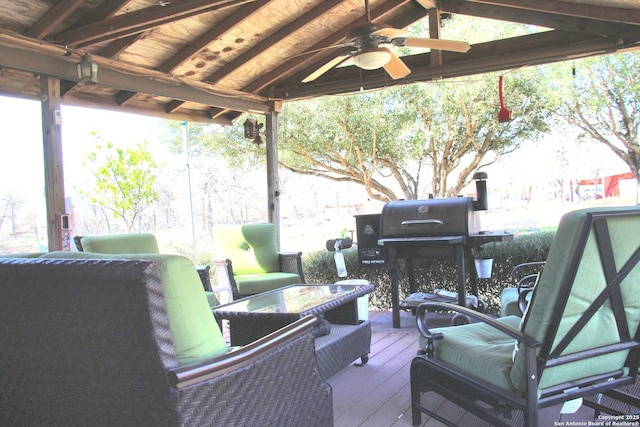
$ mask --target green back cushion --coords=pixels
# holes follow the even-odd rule
[[[158,255],[154,254],[136,255],[113,255],[77,252],[52,252],[42,256],[49,258],[90,258],[142,260],[147,260],[157,263],[162,280],[169,324],[174,348],[179,364],[184,365],[208,359],[226,353],[227,347],[221,332],[215,320],[206,297],[198,274],[192,262],[187,258],[177,255]]]
[[[544,270],[536,287],[532,301],[522,320],[521,327],[524,332],[542,342],[545,338],[557,303],[562,291],[560,284],[565,280],[572,284],[571,290],[553,346],[563,338],[579,317],[593,301],[594,297],[600,293],[606,285],[594,234],[590,234],[575,278],[569,276],[568,270],[571,256],[577,249],[579,232],[587,216],[587,212],[604,212],[612,208],[601,208],[575,211],[564,216],[559,227],[551,247]],[[626,352],[617,352],[596,358],[560,366],[545,370],[540,380],[540,387],[544,388],[571,379],[608,372],[616,367],[621,367],[626,357]],[[620,337],[611,335],[616,329],[613,314],[610,310],[599,310],[581,331],[564,352],[565,354],[615,342]],[[615,258],[618,270],[638,247],[637,235],[640,235],[640,217],[635,217],[608,219]],[[636,329],[640,318],[640,293],[633,292],[633,284],[640,282],[640,269],[636,267],[633,273],[625,279],[621,287],[630,326]],[[512,382],[520,391],[524,391],[524,353],[516,351],[514,368],[511,373]],[[631,329],[631,337],[635,333],[635,329]]]
[[[98,236],[86,236],[81,239],[81,243],[84,251],[89,252],[107,254],[155,254],[159,253],[158,245],[154,235],[147,233],[141,233],[137,234],[126,234]]]
[[[216,239],[219,255],[232,261],[234,274],[238,275],[276,272],[280,270],[275,225],[268,223],[263,224],[253,224],[226,226],[220,226],[216,228]]]

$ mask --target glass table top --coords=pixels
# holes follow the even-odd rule
[[[275,313],[301,313],[323,304],[346,296],[355,293],[371,286],[372,285],[331,285],[295,285],[277,290],[260,294],[227,304],[214,309],[228,312]]]

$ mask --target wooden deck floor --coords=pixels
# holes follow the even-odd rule
[[[391,325],[391,312],[370,312],[369,316],[372,323],[372,340],[370,357],[367,365],[361,367],[352,365],[347,367],[332,377],[327,381],[333,386],[334,412],[334,427],[347,427],[364,426],[371,427],[412,426],[409,371],[411,360],[415,357],[418,347],[418,335],[414,317],[409,313],[402,312],[401,329],[393,329]],[[488,424],[436,395],[428,404],[438,408],[438,413],[462,426],[484,427]],[[581,409],[577,414],[563,415],[560,419],[559,407],[544,416],[543,426],[553,426],[555,421],[582,421],[593,420],[593,412],[586,408]],[[442,423],[423,414],[422,419],[422,427],[441,427]]]

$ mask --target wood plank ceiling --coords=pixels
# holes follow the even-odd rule
[[[374,88],[495,71],[635,48],[640,44],[640,0],[370,0],[370,20],[377,26],[387,25],[402,28],[428,16],[430,37],[439,38],[439,21],[452,14],[465,15],[540,26],[551,30],[523,36],[481,43],[468,40],[472,48],[466,53],[436,51],[418,53],[401,58],[411,71],[408,76],[394,80],[381,69],[366,71],[353,65],[331,69],[313,81],[302,83],[305,78],[344,51],[327,47],[344,43],[347,30],[368,23],[363,0],[14,0],[0,2],[0,94],[38,99],[40,95],[39,74],[61,79],[62,103],[128,111],[175,119],[227,124],[246,111],[266,112],[276,109],[281,101],[358,91],[361,87]],[[98,67],[98,84],[79,83],[77,65],[86,54]]]

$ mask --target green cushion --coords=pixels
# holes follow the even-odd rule
[[[147,233],[140,233],[136,234],[125,234],[97,236],[86,236],[81,239],[81,243],[84,251],[105,254],[158,254],[159,250],[155,235]]]
[[[204,292],[197,270],[188,258],[178,255],[138,254],[117,255],[80,252],[52,252],[42,256],[48,258],[73,258],[147,260],[156,263],[162,280],[171,336],[178,361],[181,366],[212,358],[227,352],[227,347],[221,332],[215,320]]]
[[[500,300],[501,306],[501,310],[500,317],[504,317],[514,315],[520,317],[521,315],[518,300],[519,296],[517,288],[505,288],[501,291]]]
[[[521,329],[528,335],[542,342],[551,322],[551,316],[556,311],[554,307],[560,296],[563,277],[567,272],[571,258],[570,254],[575,254],[578,241],[579,231],[587,216],[587,212],[605,212],[622,208],[611,208],[587,209],[571,212],[563,217],[549,252],[546,265],[535,290],[532,301],[523,318]],[[605,287],[605,281],[596,244],[595,236],[591,233],[575,277],[566,279],[573,283],[569,301],[565,309],[555,340],[554,345],[562,339],[599,292]],[[540,380],[540,387],[545,388],[573,378],[579,378],[608,372],[616,367],[621,367],[626,357],[627,351],[604,355],[598,358],[564,365],[545,370]],[[616,329],[612,312],[601,310],[589,322],[563,354],[607,344],[617,341],[618,336],[612,336],[611,331]],[[626,262],[637,247],[637,237],[640,233],[640,218],[636,217],[608,219],[615,257],[618,268]],[[633,292],[633,283],[640,283],[640,269],[636,268],[623,282],[622,289],[627,315],[631,325],[637,326],[640,319],[640,293]],[[511,374],[512,381],[519,391],[524,391],[525,385],[524,352],[516,352],[515,362]],[[632,337],[636,330],[630,330]]]
[[[216,226],[216,243],[220,256],[232,261],[234,275],[254,274],[276,272],[280,270],[279,258],[275,225],[270,223],[258,224]]]
[[[299,275],[292,273],[275,272],[271,273],[236,275],[235,276],[238,292],[242,295],[251,295],[275,289],[294,284],[300,284],[301,282]]]
[[[514,344],[514,340],[510,337],[484,323],[473,323],[464,325],[430,329],[433,333],[440,332],[444,333],[444,338],[434,342],[435,350],[435,356],[439,359],[452,364],[474,375],[484,379],[506,390],[514,390],[510,378],[510,372],[513,365],[512,361]],[[521,319],[517,315],[496,319],[514,328],[518,328]],[[425,349],[424,339],[421,335],[420,348]]]
[[[216,307],[218,305],[218,301],[216,296],[215,293],[209,291],[205,291],[205,295],[207,299],[209,306],[212,308]]]

